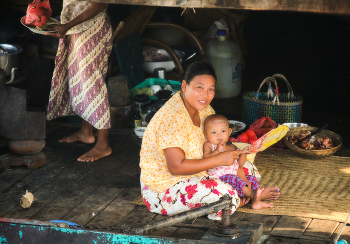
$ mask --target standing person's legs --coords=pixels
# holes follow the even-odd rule
[[[81,142],[85,143],[90,144],[95,142],[95,137],[93,134],[93,129],[92,125],[83,119],[82,118],[81,126],[78,132],[75,133],[69,136],[63,138],[58,141],[61,142],[70,143],[75,142]]]
[[[97,140],[95,146],[90,150],[86,153],[82,155],[77,159],[78,161],[89,162],[95,161],[103,157],[110,155],[112,151],[108,141],[108,129],[97,129]],[[68,143],[75,142],[81,142],[90,144],[95,142],[95,138],[92,125],[86,121],[82,119],[82,123],[79,131],[67,137],[62,138],[59,142],[64,142]]]
[[[91,150],[86,153],[82,155],[77,159],[78,161],[89,162],[95,161],[103,157],[110,155],[112,152],[112,150],[109,144],[108,137],[108,129],[98,129],[97,132],[97,141],[95,145]],[[92,127],[91,130],[92,132]]]

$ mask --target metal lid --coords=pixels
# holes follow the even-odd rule
[[[23,48],[17,45],[11,44],[0,44],[0,56],[3,55],[12,55],[17,54],[21,52],[22,52]]]

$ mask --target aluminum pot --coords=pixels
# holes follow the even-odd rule
[[[19,64],[19,55],[23,50],[23,48],[17,45],[13,44],[0,44],[0,69],[4,70],[7,76],[11,75],[11,72],[12,68],[18,68]]]
[[[167,72],[168,72],[172,71],[175,67],[175,65],[173,61],[167,52],[163,49],[159,49],[158,52],[159,53],[168,57],[169,57],[169,60],[167,61],[145,61],[143,64],[143,68],[145,72],[150,74],[154,74],[154,69],[159,68],[165,68]],[[177,50],[174,50],[180,61],[181,62],[183,61],[181,60],[185,57],[185,53],[181,51]]]

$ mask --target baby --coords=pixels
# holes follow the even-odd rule
[[[272,203],[263,202],[262,200],[276,200],[280,195],[278,187],[270,187],[260,188],[257,178],[251,175],[245,175],[243,167],[246,161],[247,153],[242,153],[248,149],[246,147],[239,156],[239,159],[235,161],[233,165],[229,166],[220,166],[209,169],[208,174],[213,177],[218,178],[222,181],[227,183],[234,187],[237,191],[239,196],[242,198],[248,198],[247,204],[250,198],[252,201],[252,209],[272,208]],[[208,116],[204,123],[204,134],[207,140],[203,146],[203,158],[205,158],[216,155],[222,152],[238,150],[237,147],[230,142],[229,137],[232,131],[226,118],[221,115],[213,114],[215,115]]]

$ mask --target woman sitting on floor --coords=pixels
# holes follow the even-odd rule
[[[141,192],[145,203],[151,212],[166,215],[173,215],[217,201],[225,194],[229,194],[232,198],[232,205],[231,214],[243,204],[236,191],[232,186],[217,179],[208,177],[207,170],[216,166],[231,166],[242,151],[227,151],[211,157],[203,158],[202,146],[205,141],[203,130],[203,124],[206,117],[215,113],[210,104],[215,94],[216,75],[212,67],[206,63],[198,62],[189,66],[184,76],[181,87],[181,91],[177,92],[155,115],[147,127],[143,138],[140,156],[141,178]],[[208,218],[216,220],[221,219],[221,212],[209,214]],[[250,170],[257,176],[257,171],[251,163]],[[276,198],[276,192],[270,191],[271,199]]]

